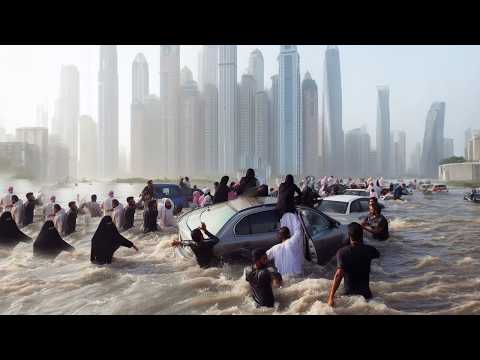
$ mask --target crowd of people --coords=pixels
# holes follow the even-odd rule
[[[285,278],[295,278],[303,276],[304,254],[304,231],[296,209],[298,204],[312,208],[325,196],[335,192],[342,183],[351,188],[366,188],[377,196],[371,196],[369,204],[369,215],[360,223],[351,223],[348,227],[349,244],[337,252],[337,270],[327,302],[333,306],[335,294],[343,278],[346,294],[363,295],[367,300],[372,296],[369,285],[370,261],[381,256],[376,249],[363,243],[363,231],[369,232],[375,240],[384,240],[388,238],[388,222],[382,214],[378,202],[378,193],[383,188],[382,179],[362,181],[336,179],[332,177],[324,177],[317,182],[311,177],[303,179],[297,187],[293,175],[287,175],[277,189],[260,183],[253,170],[249,169],[239,182],[229,182],[230,178],[225,176],[215,183],[213,194],[208,187],[200,191],[187,177],[180,179],[181,190],[192,190],[191,207],[202,207],[233,200],[242,196],[256,197],[273,196],[277,198],[276,207],[280,222],[277,238],[279,243],[269,249],[256,249],[252,254],[252,266],[244,275],[251,288],[252,296],[257,305],[270,307],[274,304],[273,287],[281,286]],[[57,257],[62,251],[75,251],[74,247],[67,243],[63,238],[75,232],[78,214],[84,214],[101,220],[91,240],[91,263],[103,265],[111,263],[115,252],[120,246],[140,250],[120,233],[135,227],[135,212],[143,208],[143,233],[150,233],[177,226],[173,202],[170,198],[157,199],[151,179],[140,194],[137,202],[133,196],[127,197],[124,206],[111,190],[103,203],[98,203],[96,194],[91,195],[90,201],[77,205],[78,200],[69,202],[67,211],[58,204],[55,196],[51,196],[48,203],[43,206],[30,191],[26,196],[26,202],[21,201],[11,186],[0,200],[0,244],[12,248],[20,242],[33,241],[20,230],[34,222],[34,209],[40,205],[44,223],[33,245],[33,256]],[[172,246],[186,246],[191,248],[200,267],[217,266],[222,261],[214,256],[214,247],[220,240],[208,230],[207,224],[203,223],[191,232],[191,240],[174,240]]]

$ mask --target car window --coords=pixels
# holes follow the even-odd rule
[[[350,213],[357,212],[361,212],[361,208],[359,200],[356,200],[352,202],[350,206]]]
[[[306,209],[302,209],[300,212],[307,231],[312,237],[321,232],[329,228],[330,228],[330,221],[320,214],[311,210]]]
[[[235,229],[235,235],[247,235],[256,234],[273,233],[277,232],[279,228],[279,219],[277,214],[274,210],[270,210],[246,216],[237,225]]]
[[[157,198],[169,198],[176,197],[180,196],[180,193],[179,189],[173,186],[156,186],[155,189],[155,194]]]
[[[363,212],[365,212],[369,210],[369,199],[360,199],[359,201],[361,209],[360,211]]]
[[[348,203],[345,202],[328,200],[324,199],[321,203],[319,207],[320,210],[326,212],[332,212],[336,213],[345,214],[347,209]]]

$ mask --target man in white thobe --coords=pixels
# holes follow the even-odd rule
[[[66,225],[67,215],[65,211],[57,204],[54,205],[54,209],[55,215],[53,221],[54,222],[54,226],[57,230],[58,232],[61,236],[65,236]]]
[[[12,198],[12,209],[11,207],[12,216],[14,220],[19,228],[23,227],[23,220],[24,208],[23,201],[20,199],[15,195],[13,195]]]
[[[124,226],[125,218],[125,210],[122,204],[120,204],[118,200],[114,199],[112,202],[113,211],[112,218],[114,223],[119,231],[122,231]]]
[[[111,191],[108,193],[108,197],[102,204],[102,208],[104,212],[104,216],[108,215],[112,215],[113,210],[113,206],[112,203],[114,199],[114,193],[115,192]]]
[[[55,216],[54,207],[54,206],[56,202],[56,198],[55,196],[51,196],[50,198],[50,202],[44,206],[43,211],[43,213],[45,221],[49,220],[53,220],[54,216]]]
[[[13,190],[14,190],[12,186],[10,186],[9,188],[8,186],[7,192],[0,200],[0,212],[5,211],[10,211],[12,207],[12,202]]]

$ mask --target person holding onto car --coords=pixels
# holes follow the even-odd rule
[[[292,277],[301,276],[303,272],[304,249],[303,248],[303,231],[296,224],[295,227],[291,232],[287,226],[282,226],[277,233],[277,239],[281,242],[273,247],[266,252],[269,261],[273,261],[280,274],[285,277]],[[288,215],[297,216],[292,214]]]
[[[191,232],[191,236],[192,240],[175,240],[171,243],[173,247],[180,246],[189,246],[192,250],[196,257],[198,265],[202,268],[206,268],[214,266],[218,263],[218,259],[214,256],[213,249],[215,245],[219,242],[219,239],[208,231],[205,223],[202,222],[200,227],[196,228]],[[206,240],[202,234],[205,233],[208,237]]]
[[[387,240],[389,237],[388,222],[386,218],[381,214],[381,209],[379,203],[369,203],[369,214],[367,218],[361,224],[362,228],[372,234],[372,237],[377,240]]]

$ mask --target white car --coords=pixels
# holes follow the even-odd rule
[[[368,215],[369,198],[364,196],[348,195],[338,195],[332,196],[323,199],[321,203],[319,204],[318,209],[336,220],[344,224],[356,221],[360,218]],[[380,207],[383,208],[385,207],[379,202]]]
[[[365,197],[369,197],[369,191],[366,189],[346,189],[343,195],[352,195]]]

